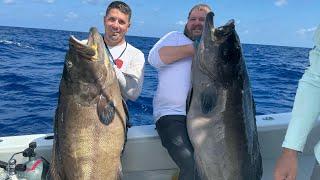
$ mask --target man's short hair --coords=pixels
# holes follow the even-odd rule
[[[198,4],[193,7],[192,8],[189,12],[188,16],[188,20],[190,16],[191,15],[192,11],[196,9],[200,11],[204,11],[208,12],[212,11],[209,5],[205,4]]]
[[[131,19],[132,10],[131,12],[131,9],[128,4],[125,3],[121,1],[112,1],[114,2],[110,3],[106,10],[106,16],[108,15],[111,9],[117,9],[121,12],[127,15],[128,15],[129,19],[129,23]]]

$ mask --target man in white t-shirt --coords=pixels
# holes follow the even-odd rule
[[[184,33],[175,31],[168,33],[158,41],[150,51],[148,60],[151,65],[157,69],[158,73],[158,84],[156,93],[153,100],[153,114],[157,130],[162,142],[162,145],[167,149],[169,154],[180,169],[179,180],[188,180],[199,179],[195,170],[193,152],[193,148],[190,142],[186,126],[186,103],[187,97],[191,84],[191,65],[193,56],[195,52],[194,47],[194,41],[201,37],[206,15],[211,9],[208,5],[202,4],[198,4],[191,9],[189,13],[187,22]]]
[[[125,3],[120,1],[113,1],[108,5],[104,19],[104,24],[105,30],[104,39],[107,49],[111,55],[110,59],[114,62],[116,74],[119,81],[120,86],[122,95],[125,100],[129,100],[134,101],[138,98],[142,90],[143,81],[144,77],[144,66],[145,62],[144,55],[140,50],[134,47],[130,44],[126,42],[125,38],[125,34],[127,33],[130,26],[131,14],[131,10],[129,6]]]

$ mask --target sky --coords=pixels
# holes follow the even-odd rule
[[[214,26],[220,26],[226,23],[229,19],[234,19],[236,23],[236,29],[242,43],[288,46],[299,47],[313,47],[313,36],[316,29],[320,24],[320,0],[214,0],[205,0],[203,1],[193,0],[124,0],[132,8],[132,23],[129,30],[128,35],[147,37],[160,37],[173,30],[182,31],[186,22],[189,10],[196,4],[201,3],[209,4],[215,13]],[[103,18],[107,5],[112,1],[108,0],[0,0],[0,26],[28,27],[35,28],[52,29],[88,32],[90,27],[95,26],[102,32],[104,31],[103,22]]]

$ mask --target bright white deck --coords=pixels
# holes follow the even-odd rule
[[[162,146],[153,124],[146,126],[135,126],[129,129],[128,134],[128,140],[123,158],[122,157],[124,176],[124,180],[169,180],[176,171],[176,166],[169,157],[166,151]],[[271,180],[276,158],[279,156],[281,150],[281,146],[290,117],[290,113],[283,113],[263,116],[257,116],[257,123],[259,135],[259,139],[263,161],[263,165],[264,171],[263,176],[263,180]],[[43,138],[51,134],[37,134],[35,135],[18,136],[4,137],[0,137],[0,160],[5,161],[9,159],[13,152],[17,152],[26,148],[31,141],[36,141],[38,146],[36,151],[47,159],[50,159],[52,140],[46,140]],[[299,158],[299,171],[297,180],[304,180],[309,179],[314,162],[313,148],[315,144],[320,136],[320,127],[318,123],[316,128],[312,132],[309,138],[304,152]]]

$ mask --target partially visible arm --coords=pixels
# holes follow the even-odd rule
[[[170,32],[160,39],[153,47],[149,52],[148,61],[153,67],[158,68],[159,68],[166,65],[187,57],[193,56],[194,52],[194,51],[191,39],[189,45],[187,41],[183,45],[179,45],[180,38],[184,35],[182,33],[174,32]]]
[[[311,50],[309,55],[310,65],[304,74],[299,82],[297,91],[293,107],[292,113],[292,117],[290,121],[284,141],[282,146],[291,149],[298,151],[303,151],[304,146],[306,142],[307,137],[313,126],[320,112],[320,46],[319,46]]]
[[[274,173],[274,180],[295,179],[297,174],[298,161],[297,160],[297,152],[302,152],[306,142],[307,137],[313,126],[319,114],[320,106],[320,73],[319,75],[320,67],[320,59],[317,60],[316,64],[312,64],[304,74],[299,83],[296,95],[292,112],[292,117],[289,124],[283,145],[282,144],[283,149],[282,153],[277,162],[276,167]],[[318,72],[314,71],[314,66],[318,66]]]
[[[283,148],[282,154],[281,155],[277,161],[274,173],[274,180],[294,180],[296,179],[297,171],[297,151],[291,149]]]
[[[144,63],[145,61],[143,52],[139,52],[132,61],[131,61],[129,70],[125,73],[122,73],[125,79],[125,83],[121,83],[121,81],[119,78],[120,87],[121,85],[122,94],[126,100],[127,99],[134,101],[139,97],[140,93],[141,94],[144,77]]]
[[[320,110],[320,30],[318,27],[315,37],[315,43],[316,45],[314,49],[310,51],[309,58],[310,62],[310,66],[305,72],[299,82],[298,87],[296,94],[292,112],[292,117],[290,121],[282,147],[283,147],[282,153],[277,162],[274,172],[274,180],[295,179],[297,174],[297,152],[302,152],[306,142],[309,133],[313,127],[315,122],[319,116]],[[315,148],[316,157],[319,162],[320,145],[319,142]]]
[[[188,57],[193,56],[195,52],[194,53],[194,48],[192,44],[187,44],[189,45],[175,46],[165,46],[160,48],[159,51],[159,55],[161,60],[166,64],[170,64],[181,59]]]

